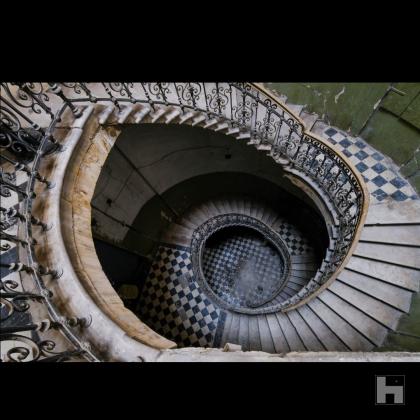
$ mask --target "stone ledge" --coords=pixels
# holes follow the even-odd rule
[[[222,349],[186,348],[178,349],[161,351],[160,355],[156,359],[157,362],[413,362],[420,363],[420,352],[413,353],[407,352],[292,352],[284,354],[271,354],[257,351],[245,352],[237,351],[227,352]]]

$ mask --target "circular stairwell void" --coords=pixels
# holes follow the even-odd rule
[[[230,214],[211,218],[194,232],[191,246],[193,269],[196,278],[201,287],[224,309],[256,308],[273,300],[280,292],[286,284],[290,270],[290,256],[287,248],[280,236],[259,221],[251,217],[238,214]]]
[[[230,307],[244,307],[253,308],[273,299],[284,284],[284,274],[285,262],[275,246],[260,233],[250,228],[241,226],[235,226],[222,229],[211,236],[206,242],[202,258],[201,270],[203,271],[205,280],[212,291]]]
[[[231,328],[231,317],[241,317],[243,327],[250,323],[249,338],[256,336],[253,322],[266,322],[279,313],[278,307],[305,287],[320,267],[329,243],[328,225],[324,219],[328,212],[321,202],[282,175],[282,169],[273,159],[241,143],[235,143],[227,136],[192,127],[145,126],[129,129],[119,138],[101,172],[92,201],[92,230],[96,237],[95,245],[100,262],[112,285],[128,309],[151,330],[180,347],[221,347],[223,333]],[[235,258],[234,245],[229,243],[236,240],[249,246],[224,268],[222,276],[232,276],[224,294],[217,290],[217,275],[209,273],[211,250],[226,248],[231,258]]]

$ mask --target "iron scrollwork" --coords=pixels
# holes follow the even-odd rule
[[[309,296],[325,283],[340,266],[351,246],[359,226],[365,197],[363,189],[350,167],[333,149],[305,131],[301,122],[283,105],[252,84],[248,83],[133,83],[100,83],[109,97],[96,97],[92,92],[98,92],[97,86],[86,83],[56,83],[46,89],[47,85],[42,83],[1,83],[2,102],[0,106],[0,148],[23,166],[15,166],[16,170],[26,170],[30,181],[28,189],[21,189],[14,184],[13,173],[1,171],[1,186],[0,194],[4,197],[10,197],[12,190],[17,193],[20,201],[31,204],[36,197],[33,190],[34,180],[50,185],[38,172],[38,164],[46,155],[61,150],[61,146],[57,143],[52,134],[63,110],[68,107],[78,116],[82,103],[111,102],[119,109],[122,102],[147,103],[154,111],[156,104],[181,108],[182,112],[187,108],[204,113],[208,119],[219,118],[244,132],[249,133],[254,143],[264,143],[271,146],[270,154],[277,160],[287,160],[289,167],[303,173],[314,181],[322,190],[334,207],[339,223],[335,248],[323,267],[303,290],[277,308],[282,310]],[[47,224],[36,219],[28,212],[13,212],[2,208],[1,226],[3,231],[19,222],[27,233],[16,244],[30,254],[32,242],[30,224],[38,225],[47,230]],[[9,267],[13,271],[24,271],[35,278],[60,272],[29,263],[15,262]],[[45,344],[41,341],[34,352],[36,361],[51,357],[61,360],[59,355],[46,354],[55,350],[51,343]],[[16,310],[26,308],[22,297],[13,304],[6,304],[10,313],[10,305]],[[12,358],[27,360],[26,351],[20,350],[10,353]],[[46,124],[41,128],[31,118],[31,113],[45,118]],[[50,100],[55,93],[62,101]],[[34,161],[33,167],[25,166]]]

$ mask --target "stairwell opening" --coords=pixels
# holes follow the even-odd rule
[[[275,312],[276,306],[293,296],[313,278],[327,252],[329,241],[328,230],[322,213],[308,195],[283,176],[282,168],[272,158],[225,135],[197,128],[146,124],[124,129],[110,153],[99,178],[92,202],[92,227],[97,254],[103,269],[127,308],[155,332],[183,347],[220,347],[226,319],[233,313],[246,317]],[[199,231],[203,236],[196,240]]]
[[[286,262],[283,255],[272,241],[253,228],[245,226],[227,226],[215,232],[206,240],[202,255],[200,268],[204,275],[204,279],[212,292],[230,308],[241,307],[254,308],[272,300],[281,290],[285,286]]]

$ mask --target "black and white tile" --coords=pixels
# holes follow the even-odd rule
[[[288,248],[291,255],[312,254],[314,253],[314,250],[309,239],[295,226],[285,219],[283,219],[279,224],[276,230],[282,238],[284,242]]]
[[[137,311],[141,319],[158,333],[176,342],[179,347],[190,346],[211,347],[213,342],[220,312],[219,308],[210,301],[202,291],[198,284],[194,281],[190,253],[188,248],[176,245],[169,245],[161,244],[158,250],[142,291]]]
[[[279,286],[278,280],[282,275],[284,268],[284,262],[274,247],[254,232],[238,228],[229,230],[227,234],[222,230],[207,242],[203,255],[203,272],[209,286],[217,296],[226,302],[235,306],[246,306],[269,299]],[[237,274],[240,270],[244,272],[252,272],[254,288],[249,285],[242,287],[241,276]]]
[[[348,136],[346,133],[335,128],[326,126],[323,132],[323,136],[327,138],[336,148],[349,158],[362,175],[365,182],[374,202],[380,202],[389,198],[400,202],[402,201],[419,198],[415,190],[399,173],[395,165],[390,163],[388,158],[373,148],[361,138]]]

